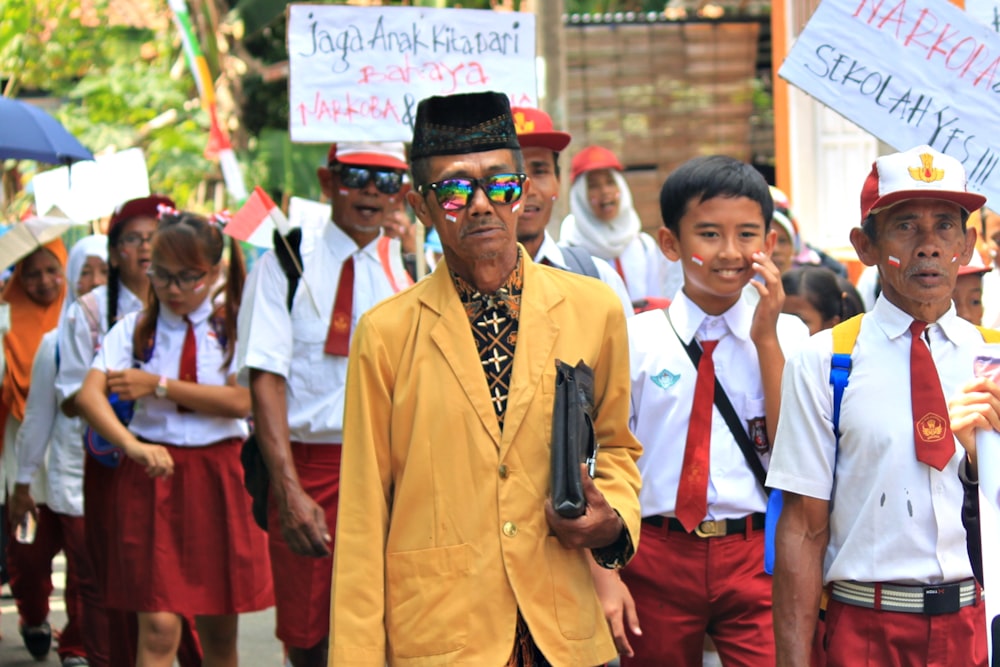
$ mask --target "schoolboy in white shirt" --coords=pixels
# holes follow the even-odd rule
[[[724,665],[770,665],[774,662],[769,577],[763,570],[765,493],[758,480],[767,464],[776,421],[784,356],[806,340],[808,332],[796,317],[780,314],[784,297],[779,272],[769,257],[777,239],[769,227],[773,204],[765,179],[748,164],[721,155],[691,159],[670,176],[661,188],[660,203],[665,226],[658,235],[662,252],[684,268],[684,285],[668,309],[639,314],[628,322],[632,386],[630,427],[646,448],[638,463],[643,479],[640,501],[644,518],[638,554],[620,576],[633,598],[642,633],[629,639],[635,656],[624,655],[622,665],[702,665],[704,636],[712,636]],[[713,400],[716,382],[725,392],[744,433],[745,453]],[[627,604],[626,590],[611,581],[602,598]],[[756,307],[740,296],[748,282],[760,293]],[[701,353],[696,369],[693,356]]]

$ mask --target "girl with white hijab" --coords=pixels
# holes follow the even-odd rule
[[[643,231],[641,222],[634,208],[631,192],[622,173],[624,168],[612,151],[599,146],[590,146],[576,154],[571,163],[570,214],[563,220],[559,240],[570,245],[582,247],[593,256],[604,259],[622,276],[633,302],[673,297],[683,280],[680,264],[667,260],[652,237]]]

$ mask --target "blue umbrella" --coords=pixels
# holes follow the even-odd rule
[[[62,164],[67,165],[80,160],[94,160],[93,154],[87,149],[54,118],[44,111],[30,104],[10,98],[0,97],[0,159],[32,160],[50,164]]]

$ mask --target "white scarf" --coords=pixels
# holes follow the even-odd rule
[[[607,260],[612,260],[620,256],[628,246],[641,233],[641,223],[633,207],[633,200],[627,184],[622,174],[616,170],[610,170],[620,191],[619,211],[615,218],[608,222],[601,221],[593,212],[587,196],[587,181],[585,174],[578,177],[571,187],[570,196],[570,214],[561,222],[560,241],[572,246],[580,246],[592,255]]]

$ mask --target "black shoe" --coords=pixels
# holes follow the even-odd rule
[[[41,660],[45,659],[50,650],[52,642],[52,632],[49,622],[44,622],[40,625],[34,626],[22,626],[20,630],[25,646],[29,653],[37,660]]]

